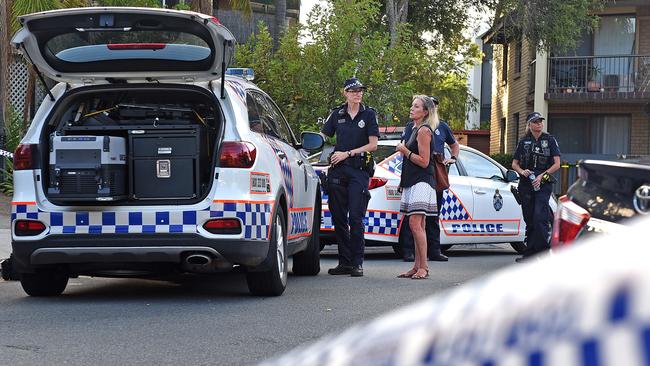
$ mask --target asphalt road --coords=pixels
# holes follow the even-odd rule
[[[418,281],[394,278],[399,273],[410,265],[396,259],[387,248],[369,248],[365,264],[365,278],[328,276],[325,271],[336,264],[335,248],[326,249],[321,259],[322,273],[315,277],[291,277],[283,297],[261,298],[249,295],[243,274],[237,272],[208,277],[190,276],[171,278],[167,281],[132,279],[79,278],[71,280],[63,295],[55,298],[30,298],[24,294],[18,282],[0,282],[0,365],[118,365],[244,365],[253,364],[325,335],[338,332],[357,322],[369,320],[378,315],[445,290],[513,263],[516,254],[506,246],[484,246],[468,250],[452,250],[450,261],[446,263],[431,263],[431,279]]]
[[[448,289],[512,264],[516,255],[509,246],[498,245],[451,250],[449,263],[430,262],[431,278],[419,281],[394,278],[397,274],[408,269],[410,265],[395,258],[390,248],[367,248],[364,278],[328,276],[325,271],[336,264],[336,247],[326,247],[321,259],[322,273],[314,277],[290,277],[287,289],[282,297],[268,298],[253,297],[249,294],[243,273],[237,271],[213,276],[187,276],[168,278],[163,280],[88,278],[71,279],[63,295],[55,298],[33,298],[26,296],[18,282],[0,282],[0,365],[19,365],[250,365],[326,335],[339,332],[355,323],[369,320],[378,315]],[[5,258],[10,254],[9,199],[0,195],[0,258]]]

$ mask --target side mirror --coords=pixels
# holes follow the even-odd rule
[[[514,182],[519,180],[519,175],[513,170],[508,169],[506,173],[506,181],[509,182]]]
[[[310,132],[301,132],[301,145],[303,149],[310,151],[315,151],[321,149],[324,145],[324,140],[323,136],[318,133]]]

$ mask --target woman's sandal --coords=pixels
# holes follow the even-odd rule
[[[417,280],[426,279],[429,277],[429,269],[421,268],[416,271],[411,277],[411,279]],[[418,274],[420,273],[420,270],[422,270],[426,272],[423,274]]]
[[[408,271],[398,275],[397,278],[412,278],[412,277],[416,272],[417,274],[417,269],[412,268],[412,269]]]

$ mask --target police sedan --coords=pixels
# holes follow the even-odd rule
[[[441,221],[441,244],[444,251],[455,245],[490,243],[509,243],[520,254],[525,248],[525,225],[521,209],[512,192],[518,179],[516,172],[507,169],[486,155],[475,149],[461,145],[460,153],[456,164],[450,166],[449,173],[451,187],[444,192],[442,201],[439,205]],[[399,140],[380,140],[374,156],[377,162],[374,176],[370,180],[369,187],[371,197],[365,219],[365,237],[367,246],[392,246],[397,255],[401,255],[401,248],[398,242],[400,229],[402,224],[402,215],[399,211],[401,195],[398,189],[402,166],[402,156],[394,151]],[[323,194],[321,232],[321,245],[335,244],[333,221],[328,207],[327,194]],[[320,174],[327,170],[327,149],[321,154],[312,158],[312,163]],[[555,207],[555,201],[550,200],[551,207]]]

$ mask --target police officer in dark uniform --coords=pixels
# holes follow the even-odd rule
[[[527,227],[527,248],[522,257],[515,260],[520,262],[549,248],[549,233],[551,224],[549,198],[552,193],[554,178],[550,175],[560,168],[560,151],[556,139],[550,134],[543,132],[543,125],[544,119],[540,113],[534,112],[527,115],[527,134],[518,142],[513,158],[512,167],[520,176],[518,188],[521,200],[523,214]]]
[[[451,157],[445,160],[444,164],[448,165],[456,162],[460,149],[460,145],[456,140],[451,129],[446,121],[438,118],[438,114],[439,100],[434,96],[429,97],[435,105],[434,118],[439,119],[439,125],[434,132],[433,136],[435,153],[444,155],[444,144],[448,144],[451,150]],[[428,252],[428,259],[434,261],[447,261],[448,257],[442,254],[440,246],[440,229],[439,216],[426,216],[426,229]],[[414,261],[414,240],[409,225],[402,225],[400,231],[399,241],[402,247],[404,261],[409,262]],[[406,126],[401,138],[404,141],[408,141],[411,135],[414,125],[413,121],[409,121]],[[439,207],[442,205],[443,191],[436,191],[437,200]]]
[[[372,160],[368,158],[370,153],[376,150],[379,136],[379,130],[375,110],[360,103],[366,87],[356,78],[345,80],[343,92],[347,102],[333,109],[321,131],[325,135],[331,137],[336,134],[336,146],[330,158],[330,166],[328,170],[328,203],[335,229],[335,236],[338,244],[339,262],[336,267],[328,270],[330,275],[350,275],[356,277],[363,276],[364,234],[364,219],[370,195],[368,188]]]

